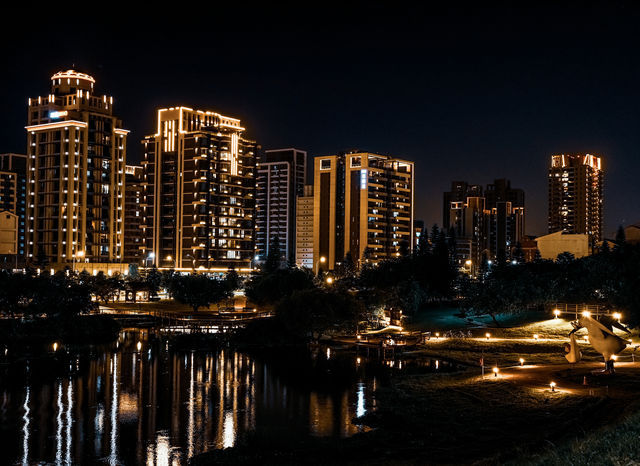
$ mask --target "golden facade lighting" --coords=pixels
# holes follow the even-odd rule
[[[159,109],[157,115],[156,133],[143,139],[144,155],[142,163],[142,197],[144,218],[142,228],[146,235],[143,253],[153,252],[153,262],[159,267],[187,268],[209,270],[213,265],[248,266],[253,255],[253,218],[255,182],[255,162],[258,145],[243,138],[239,120],[223,116],[216,112],[200,111],[181,106]],[[231,125],[222,125],[226,122],[236,122]]]
[[[37,261],[45,258],[57,267],[70,262],[82,251],[86,252],[84,260],[92,262],[115,262],[122,258],[123,230],[124,166],[126,162],[126,137],[128,133],[106,103],[106,95],[102,100],[91,96],[96,79],[86,74],[67,69],[51,76],[52,91],[46,98],[30,99],[27,130],[28,140],[28,182],[31,187],[28,194],[28,239],[27,260]]]

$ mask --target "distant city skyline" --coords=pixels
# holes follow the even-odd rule
[[[454,180],[468,180],[485,185],[498,178],[507,178],[527,193],[527,233],[539,235],[547,232],[547,166],[550,155],[561,153],[590,153],[602,157],[606,172],[604,186],[604,237],[610,237],[620,225],[640,221],[640,187],[634,180],[640,169],[638,126],[640,67],[634,57],[635,27],[640,17],[638,9],[623,2],[613,5],[591,5],[578,11],[566,5],[529,8],[480,7],[468,9],[419,7],[388,9],[379,4],[350,6],[315,13],[293,7],[282,10],[259,7],[243,13],[244,28],[240,35],[233,21],[218,24],[214,41],[198,19],[176,13],[175,17],[154,22],[165,33],[152,35],[134,16],[119,21],[118,34],[104,34],[109,22],[89,30],[82,41],[45,40],[28,32],[3,32],[6,60],[12,67],[1,78],[4,111],[0,114],[1,152],[25,153],[26,98],[42,90],[42,83],[55,72],[74,67],[93,75],[112,96],[129,135],[127,164],[141,163],[141,139],[155,130],[153,123],[158,108],[185,105],[238,116],[263,149],[294,147],[307,151],[310,159],[352,149],[375,152],[416,162],[416,217],[429,225],[442,222],[442,195]],[[147,58],[160,52],[174,61],[155,68]],[[217,59],[218,50],[235,50],[232,57]]]

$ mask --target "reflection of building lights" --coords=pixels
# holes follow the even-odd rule
[[[539,335],[538,334],[534,334],[533,337],[533,339],[537,341],[539,339]]]
[[[138,340],[136,347],[137,345],[137,350],[140,351],[142,346],[142,343],[139,341]]]
[[[584,341],[588,342],[589,340],[589,339],[588,335],[584,335],[583,340],[584,338]]]
[[[485,335],[486,339],[489,340],[491,336],[491,334],[487,332]]]
[[[555,391],[556,383],[554,382],[552,382],[550,383],[551,391]]]
[[[555,318],[558,318],[560,314],[560,310],[559,309],[555,309],[553,312],[555,316]]]
[[[524,359],[523,358],[519,358],[520,366],[523,366],[524,362]]]

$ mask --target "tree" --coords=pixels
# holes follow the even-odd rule
[[[423,228],[420,234],[416,251],[418,255],[423,256],[429,253],[430,251],[430,246],[426,230]]]
[[[248,298],[255,303],[264,305],[275,304],[282,299],[297,290],[311,289],[315,287],[313,272],[307,269],[291,269],[287,268],[276,270],[270,273],[263,272],[251,278],[245,288],[245,293]]]
[[[175,275],[172,279],[170,285],[171,294],[176,301],[191,306],[196,313],[200,307],[208,307],[212,304],[231,296],[232,292],[228,289],[227,285],[216,279],[211,278],[203,274],[192,274],[188,275]]]
[[[616,235],[616,244],[619,245],[623,245],[626,241],[626,236],[625,231],[622,225],[619,225]]]
[[[270,273],[280,268],[281,264],[282,255],[280,249],[280,241],[278,235],[274,235],[270,244],[268,253],[264,264],[263,269],[266,273]]]
[[[290,334],[300,338],[306,338],[318,342],[324,334],[341,330],[352,330],[355,326],[356,319],[359,314],[359,305],[356,299],[349,293],[341,293],[315,288],[295,291],[280,302],[276,308],[276,317],[281,324]]]
[[[229,268],[224,280],[225,286],[230,292],[236,291],[241,286],[242,282],[240,277],[235,268],[233,266]]]
[[[117,293],[123,288],[123,284],[118,275],[112,277],[108,277],[101,271],[89,280],[89,285],[93,294],[102,300],[105,305],[110,301],[113,300]]]

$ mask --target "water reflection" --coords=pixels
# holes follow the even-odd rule
[[[200,352],[172,351],[161,338],[156,338],[146,330],[132,330],[122,334],[118,344],[93,348],[90,355],[56,352],[56,366],[49,362],[33,365],[23,378],[8,385],[7,369],[0,373],[1,406],[0,419],[8,433],[4,440],[11,463],[32,464],[38,462],[61,464],[81,463],[170,465],[186,463],[193,456],[213,448],[227,448],[239,444],[250,432],[282,429],[282,435],[350,436],[364,429],[352,420],[375,408],[374,392],[379,381],[376,376],[381,371],[399,370],[396,362],[372,365],[371,360],[363,355],[343,354],[324,349],[302,361],[283,357],[258,359],[236,351]]]

